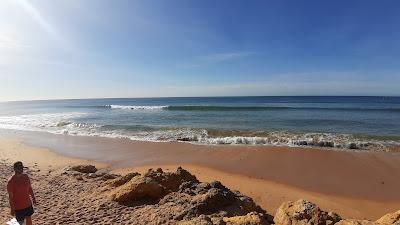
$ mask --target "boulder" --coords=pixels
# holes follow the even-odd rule
[[[225,217],[224,216],[223,220],[227,225],[268,225],[270,224],[263,214],[254,212],[252,212],[243,216]]]
[[[189,195],[191,199],[189,205],[189,210],[183,213],[186,214],[185,217],[190,217],[197,216],[203,214],[209,215],[212,214],[220,214],[224,216],[232,216],[245,215],[251,212],[256,212],[266,214],[265,210],[264,210],[256,204],[254,202],[251,198],[242,195],[238,192],[233,192],[217,181],[209,183],[185,183],[181,185],[179,192],[184,193]]]
[[[389,213],[381,217],[381,218],[376,221],[376,223],[383,224],[391,224],[400,225],[400,210],[397,210],[399,211],[393,213]]]
[[[275,224],[284,225],[295,225],[312,224],[316,224],[320,225],[325,224],[333,224],[337,222],[341,219],[337,214],[332,212],[328,213],[322,210],[317,206],[313,203],[309,202],[310,201],[300,199],[299,201],[293,202],[291,201],[283,203],[278,209],[275,215],[274,220]]]
[[[201,216],[194,218],[190,220],[184,220],[177,223],[179,225],[214,225],[214,224],[210,218],[204,215],[201,215]]]
[[[186,182],[194,182],[198,183],[199,182],[195,176],[191,174],[186,170],[180,167],[178,167],[176,171],[177,172],[170,173],[172,172],[165,172],[160,168],[159,167],[156,171],[151,169],[143,176],[148,177],[149,177],[153,179],[165,188],[166,192],[171,192],[178,191],[180,185]]]
[[[76,171],[82,173],[95,173],[97,172],[97,168],[93,165],[75,165],[77,166],[72,166],[66,170],[72,171]]]
[[[131,206],[142,206],[146,208],[144,212],[149,215],[154,215],[161,220],[171,220],[185,224],[227,224],[222,220],[225,218],[230,221],[230,224],[256,224],[256,221],[262,221],[262,224],[270,224],[273,222],[272,217],[265,212],[262,208],[255,204],[252,199],[237,192],[233,192],[219,182],[203,183],[198,181],[196,177],[182,168],[178,168],[175,172],[165,172],[160,169],[154,170],[150,170],[143,175],[139,175],[135,176],[125,183],[119,186],[113,188],[110,192],[111,199],[121,204]],[[143,213],[138,213],[137,217],[142,217]],[[237,216],[246,216],[244,217],[233,218]]]
[[[348,219],[343,219],[345,220],[342,220],[335,224],[336,225],[377,225],[377,224],[371,221],[365,220]]]
[[[161,169],[154,170],[150,170],[145,174],[143,176],[139,176],[139,174],[131,173],[125,176],[112,181],[112,185],[118,187],[112,191],[111,195],[111,199],[125,205],[131,205],[140,200],[145,199],[151,199],[155,200],[160,199],[169,193],[173,192],[178,190],[181,184],[185,182],[198,182],[195,176],[194,176],[187,171],[179,167],[175,173],[167,172],[164,173]]]
[[[164,192],[164,188],[161,185],[151,178],[147,177],[138,176],[133,178],[125,184],[116,188],[116,189],[111,192],[111,199],[119,203],[126,205],[133,205],[137,201],[158,199],[162,197]]]

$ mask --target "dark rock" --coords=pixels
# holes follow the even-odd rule
[[[358,147],[356,143],[350,143],[348,146],[349,149],[358,149]]]
[[[75,166],[72,166],[66,170],[72,171],[76,171],[82,173],[93,173],[97,172],[97,168],[95,166],[91,165],[79,165]]]

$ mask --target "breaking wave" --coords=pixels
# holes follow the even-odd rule
[[[131,105],[106,105],[103,107],[113,109],[121,109],[138,110],[156,110],[168,108],[168,106],[149,106]]]
[[[267,111],[290,110],[309,110],[332,111],[373,111],[400,112],[400,108],[394,107],[333,107],[335,106],[327,107],[323,107],[301,106],[298,107],[294,106],[232,106],[210,105],[99,105],[97,106],[66,106],[73,108],[101,108],[110,109],[133,110],[157,110],[180,111]]]
[[[383,138],[375,137],[358,137],[354,135],[346,134],[324,133],[306,133],[282,131],[260,131],[238,130],[198,129],[192,128],[180,127],[151,126],[136,124],[138,125],[113,125],[90,123],[78,122],[79,119],[87,115],[86,113],[48,113],[46,114],[23,115],[11,116],[0,116],[0,129],[7,129],[33,131],[42,131],[57,134],[83,136],[94,136],[114,138],[127,138],[133,140],[158,142],[173,141],[187,142],[195,144],[220,145],[272,145],[295,146],[311,146],[341,149],[380,150],[385,151],[390,145],[400,145],[400,137]]]

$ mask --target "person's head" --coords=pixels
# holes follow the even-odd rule
[[[16,161],[18,162],[15,162],[13,166],[14,168],[15,173],[23,173],[23,169],[24,167],[22,162],[20,161]]]

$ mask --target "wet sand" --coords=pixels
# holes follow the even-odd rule
[[[304,198],[314,202],[326,211],[333,210],[348,218],[375,219],[388,212],[397,211],[400,207],[400,154],[392,153],[334,151],[307,148],[236,146],[204,146],[181,143],[153,143],[90,137],[76,137],[36,133],[17,133],[3,134],[0,137],[14,137],[29,145],[46,147],[64,155],[107,163],[115,170],[120,170],[128,167],[135,170],[143,170],[150,166],[155,167],[162,166],[170,168],[182,165],[204,181],[219,180],[230,188],[238,190],[251,197],[264,208],[273,214],[276,209],[283,201]],[[32,160],[36,157],[41,157],[39,153],[34,153]],[[1,146],[4,141],[0,141]]]

